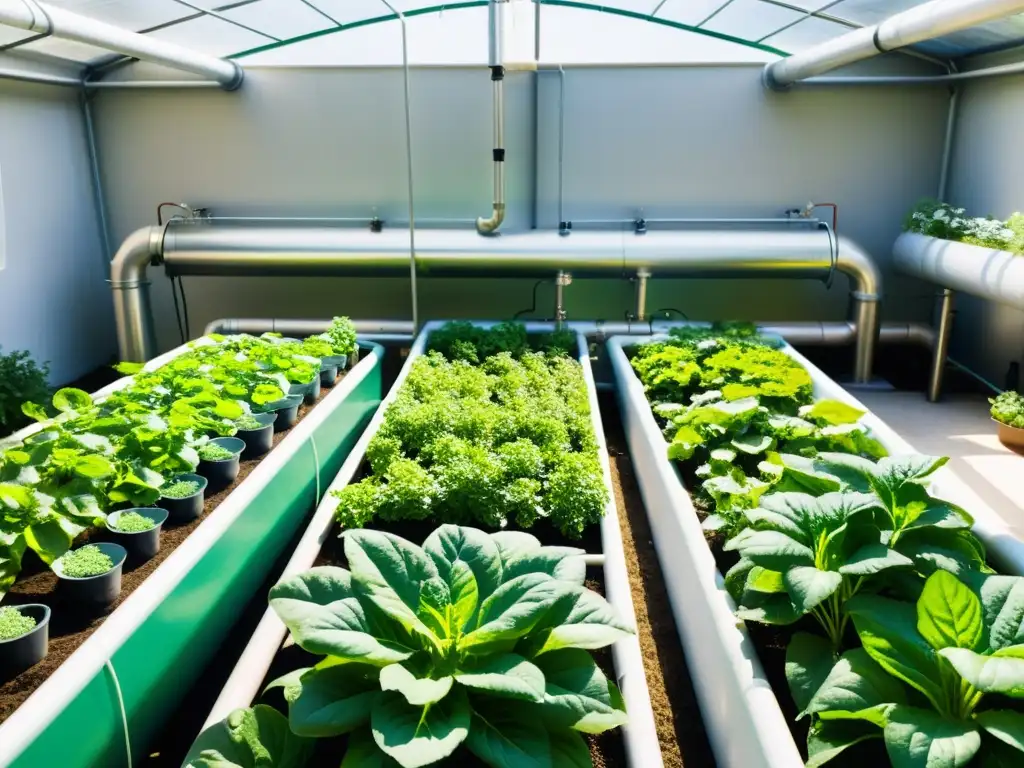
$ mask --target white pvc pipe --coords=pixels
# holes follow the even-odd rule
[[[107,619],[38,689],[0,726],[0,766],[10,765],[63,711],[95,677],[118,650],[164,601],[259,495],[293,455],[307,444],[315,431],[382,360],[383,348],[371,343],[372,349],[288,435],[261,461],[259,465]],[[164,358],[179,354],[187,348],[178,348]]]
[[[892,16],[876,25],[858,29],[767,65],[764,71],[765,84],[774,89],[783,89],[796,82],[882,53],[932,39],[1020,12],[1024,9],[1024,0],[933,0]]]
[[[128,56],[196,74],[217,81],[227,90],[234,90],[242,84],[243,70],[238,64],[109,24],[34,0],[0,0],[0,23],[10,26],[106,49]]]
[[[588,556],[588,565],[603,565],[607,599],[619,615],[634,627],[636,622],[618,515],[613,496],[609,462],[586,338],[577,332],[578,354],[588,391],[592,423],[597,439],[603,477],[610,496],[601,525],[603,554]],[[367,446],[383,423],[385,412],[396,397],[416,358],[424,353],[430,332],[442,326],[445,321],[432,321],[424,326],[395,382],[330,486],[283,572],[280,579],[311,568],[334,525],[334,512],[338,504],[331,494],[354,480],[363,462]],[[617,678],[629,716],[629,724],[622,730],[630,768],[659,768],[663,765],[638,636],[634,635],[616,642],[611,649]],[[233,711],[251,705],[259,695],[261,683],[285,640],[287,629],[272,609],[268,607],[201,729],[215,727]],[[552,331],[552,323],[526,323],[530,332]],[[478,323],[485,327],[495,323]]]
[[[902,233],[893,246],[893,263],[899,271],[937,284],[944,287],[1024,310],[1024,258],[1010,252],[930,237],[914,233]]]

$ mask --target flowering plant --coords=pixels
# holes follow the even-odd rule
[[[927,199],[921,201],[907,217],[904,223],[905,230],[943,239],[958,241],[980,246],[1024,254],[1024,215],[1015,212],[1006,222],[990,217],[968,217],[965,210],[936,200]]]

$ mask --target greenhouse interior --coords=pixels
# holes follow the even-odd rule
[[[467,0],[0,0],[0,765],[21,768],[675,768],[1024,767],[1024,167],[1015,148],[1024,114],[1024,0]]]

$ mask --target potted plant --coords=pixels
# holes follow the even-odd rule
[[[279,400],[269,403],[265,407],[270,411],[274,411],[277,415],[274,424],[274,432],[280,432],[289,429],[296,423],[298,416],[298,410],[303,400],[303,395],[299,394],[290,394]]]
[[[200,460],[197,473],[207,478],[209,485],[215,492],[228,486],[237,478],[240,467],[240,456],[247,444],[241,439],[236,437],[220,437],[211,440],[197,449]]]
[[[86,545],[70,551],[55,561],[51,567],[60,580],[60,589],[72,603],[84,606],[105,608],[117,600],[121,590],[122,567],[127,556],[125,548],[117,544],[106,542]]]
[[[28,604],[19,606],[0,606],[0,681],[4,681],[41,661],[46,655],[48,648],[48,627],[50,616],[50,610],[48,606],[40,604]]]
[[[107,529],[134,559],[143,562],[147,561],[156,555],[160,548],[160,535],[163,523],[169,518],[167,510],[155,507],[138,507],[110,513],[106,518]]]
[[[242,453],[242,459],[252,459],[263,455],[271,449],[274,431],[273,426],[278,414],[270,411],[270,413],[247,414],[235,422],[237,431],[236,436],[245,442],[245,448]]]
[[[327,359],[338,366],[339,370],[344,370],[349,363],[354,363],[358,356],[357,336],[355,326],[348,317],[335,317],[327,330],[322,336],[329,341],[332,347],[332,355]]]
[[[204,501],[204,492],[207,486],[207,479],[201,475],[193,474],[182,474],[172,479],[172,481],[161,488],[160,505],[168,511],[170,522],[179,524],[193,520],[199,517],[203,511]]]
[[[1024,453],[1024,396],[1014,391],[1006,391],[994,398],[989,400],[992,406],[990,412],[993,419],[997,424],[999,440],[1007,447],[1019,453]]]

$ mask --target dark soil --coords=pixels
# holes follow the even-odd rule
[[[153,559],[141,564],[129,562],[125,563],[120,598],[102,614],[83,614],[78,607],[63,600],[57,586],[58,580],[55,574],[35,556],[27,552],[21,575],[5,598],[5,604],[43,603],[51,606],[53,611],[49,627],[49,643],[47,655],[40,663],[0,686],[0,723],[4,720],[60,666],[111,614],[227,497],[253,470],[263,457],[240,462],[239,476],[230,486],[206,498],[202,515],[195,520],[180,526],[165,525],[161,533],[161,549]],[[106,529],[91,529],[76,539],[76,547],[88,541],[111,540]],[[299,422],[312,410],[312,406],[302,405],[299,410]],[[275,433],[273,441],[274,448],[289,432]],[[323,388],[321,399],[331,390]]]

